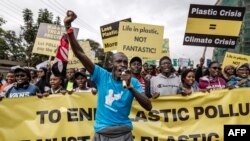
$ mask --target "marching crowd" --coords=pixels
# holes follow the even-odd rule
[[[139,57],[133,57],[129,63],[129,69],[132,76],[138,79],[146,95],[150,98],[156,98],[165,95],[173,95],[177,94],[188,95],[199,91],[203,92],[227,88],[231,89],[243,87],[250,87],[249,64],[245,63],[235,67],[232,65],[226,65],[222,71],[221,65],[217,61],[212,62],[206,67],[204,67],[204,58],[200,58],[200,64],[197,64],[197,68],[189,68],[183,67],[175,70],[169,57],[165,56],[160,59],[158,68],[156,65],[146,63],[142,64],[142,59]],[[96,86],[90,79],[88,74],[85,68],[77,69],[79,68],[73,68],[67,69],[66,77],[58,76],[52,73],[50,65],[46,67],[42,67],[37,70],[35,69],[30,69],[23,67],[17,68],[8,72],[5,77],[1,73],[0,78],[0,87],[1,97],[11,98],[37,95],[38,96],[61,93],[86,92],[91,92],[96,95]]]
[[[88,79],[84,68],[76,72],[76,70],[74,69],[68,69],[67,72],[66,77],[60,76],[53,74],[52,73],[51,68],[48,64],[48,67],[42,67],[37,70],[35,69],[29,69],[25,67],[22,67],[11,70],[7,73],[5,79],[4,78],[2,73],[0,79],[1,80],[0,87],[1,96],[3,97],[10,98],[19,97],[32,96],[36,95],[39,96],[59,93],[82,92],[91,92],[91,90],[94,94],[96,90],[93,85]]]

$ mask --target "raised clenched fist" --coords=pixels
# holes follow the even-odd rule
[[[67,28],[71,27],[71,23],[77,18],[77,16],[73,11],[69,10],[68,10],[66,14],[66,16],[64,20],[64,24],[66,28]]]

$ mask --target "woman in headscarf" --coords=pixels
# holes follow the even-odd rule
[[[48,90],[50,85],[49,84],[49,80],[51,73],[51,72],[46,69],[48,68],[42,67],[38,70],[38,76],[39,80],[38,81],[35,85],[40,89],[41,93],[43,93]]]
[[[233,78],[234,76],[235,78],[235,72],[236,74],[235,69],[236,68],[232,65],[229,65],[225,66],[222,75],[223,73],[223,77],[226,82],[231,81],[229,80]]]
[[[236,70],[236,77],[233,78],[227,83],[229,88],[247,87],[250,87],[250,79],[249,75],[250,73],[250,69],[249,64],[245,63],[246,64],[239,65]]]

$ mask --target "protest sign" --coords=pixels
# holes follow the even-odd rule
[[[124,22],[131,22],[131,18],[127,18],[127,19],[122,20],[112,23],[104,25],[100,27],[102,38],[104,50],[104,52],[112,51],[117,50],[117,45],[118,45],[117,41],[117,37],[119,32],[119,22],[123,21]]]
[[[163,39],[162,52],[162,56],[166,56],[170,57],[169,43],[169,39]]]
[[[250,56],[241,54],[233,53],[229,52],[225,52],[227,53],[225,54],[223,62],[222,67],[223,68],[228,65],[234,65],[232,66],[236,67],[240,65],[245,63],[249,63],[250,61]]]
[[[231,48],[235,48],[240,31],[243,18],[244,17],[245,9],[244,7],[235,7],[221,6],[207,5],[203,5],[191,4],[190,7],[189,12],[186,29],[183,44],[185,45],[202,46],[212,47]]]
[[[36,38],[32,52],[33,53],[45,55],[50,56],[55,56],[57,49],[60,43],[60,40],[62,36],[65,32],[65,27],[63,26],[51,24],[44,23],[40,23]],[[74,32],[75,38],[78,34],[79,30],[78,28],[74,28]]]
[[[162,26],[144,24],[134,23],[124,22],[120,22],[119,28],[118,43],[118,47],[117,51],[125,53],[128,56],[133,56],[136,54],[137,56],[144,57],[151,59],[160,59],[162,56],[162,49],[163,37],[164,27]]]

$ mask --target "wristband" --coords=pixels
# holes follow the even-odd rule
[[[67,34],[70,35],[73,33],[74,33],[74,29],[73,28],[69,28],[68,30],[67,28]]]
[[[71,26],[71,24],[68,24],[64,26],[66,27],[64,28],[69,29]]]

